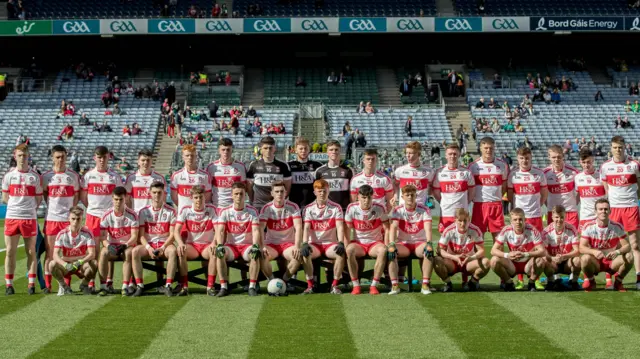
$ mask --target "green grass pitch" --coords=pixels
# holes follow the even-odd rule
[[[634,278],[630,275],[625,282],[631,291],[624,293],[598,291],[590,293],[500,292],[496,275],[491,274],[481,282],[482,291],[477,293],[435,293],[429,296],[405,292],[397,296],[361,296],[321,294],[272,298],[265,295],[254,298],[239,293],[222,299],[204,296],[202,290],[187,298],[150,295],[139,298],[67,296],[26,295],[26,262],[24,249],[19,247],[15,285],[17,294],[8,298],[0,294],[1,358],[208,358],[550,358],[636,358],[640,336],[639,294],[632,289]],[[420,280],[419,267],[414,265],[414,276]],[[153,280],[155,274],[148,272],[145,281]],[[0,252],[0,264],[4,264],[5,256]],[[116,272],[116,287],[121,276]],[[440,282],[434,278],[435,287],[440,287]],[[78,280],[74,278],[73,288],[77,288]],[[456,276],[453,284],[459,283],[460,277]],[[600,276],[599,288],[604,287]],[[491,241],[487,238],[487,250]]]

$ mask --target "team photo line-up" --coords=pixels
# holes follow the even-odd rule
[[[369,294],[380,294],[377,287],[383,274],[391,283],[390,295],[399,293],[406,269],[399,266],[398,259],[416,257],[421,261],[423,294],[431,294],[430,278],[433,271],[444,281],[443,292],[452,291],[451,275],[462,273],[464,290],[476,291],[482,278],[492,269],[500,278],[504,291],[524,289],[524,275],[529,276],[528,290],[579,289],[578,276],[584,274],[583,290],[591,291],[596,287],[595,274],[606,272],[606,289],[624,291],[622,280],[635,264],[636,289],[640,289],[640,272],[638,190],[639,163],[624,154],[625,139],[617,135],[611,139],[612,159],[595,168],[594,157],[589,151],[580,151],[581,172],[564,162],[563,148],[555,145],[548,148],[550,166],[544,169],[533,168],[531,149],[521,147],[517,152],[517,166],[513,169],[495,156],[495,141],[488,137],[480,141],[481,156],[466,169],[459,164],[460,149],[455,143],[446,147],[446,165],[436,170],[421,164],[421,144],[412,141],[405,146],[407,164],[395,169],[393,179],[376,170],[378,157],[375,149],[364,150],[362,172],[355,174],[340,161],[341,144],[333,140],[327,144],[327,164],[309,160],[309,141],[299,138],[295,144],[297,159],[288,163],[275,159],[275,139],[266,136],[259,141],[261,157],[248,166],[232,158],[233,142],[223,137],[217,145],[220,158],[203,170],[198,168],[196,148],[192,144],[181,147],[184,167],[172,174],[169,186],[173,206],[166,204],[165,178],[152,169],[152,151],[142,149],[138,156],[138,170],[124,180],[109,168],[109,150],[101,145],[94,150],[95,167],[82,176],[66,167],[67,151],[63,146],[52,147],[53,169],[41,175],[28,166],[29,148],[24,144],[16,147],[13,154],[17,164],[2,179],[3,201],[8,205],[4,231],[6,248],[5,277],[7,296],[15,293],[13,283],[19,239],[23,237],[28,266],[28,294],[35,294],[37,261],[36,252],[37,219],[36,210],[44,199],[47,209],[44,231],[46,236],[45,293],[50,293],[54,277],[59,284],[58,295],[71,294],[71,275],[81,278],[80,290],[85,294],[107,295],[116,293],[113,287],[114,261],[122,261],[122,296],[141,296],[144,290],[142,261],[152,260],[167,266],[166,285],[158,289],[167,296],[188,295],[188,260],[199,260],[207,269],[207,295],[224,296],[229,295],[227,262],[238,261],[249,264],[243,275],[249,277],[248,295],[258,295],[257,281],[260,273],[273,280],[271,260],[277,260],[286,283],[302,265],[308,285],[303,294],[313,293],[315,282],[312,260],[322,258],[334,263],[331,293],[341,295],[340,282],[346,263],[353,295],[362,293],[358,277],[364,256],[376,259]],[[431,195],[440,203],[439,243],[432,244],[432,217],[426,203]],[[502,202],[505,193],[512,206],[509,225],[505,225]],[[487,231],[494,237],[490,260],[485,254],[483,236]],[[549,278],[546,287],[538,280],[543,273]],[[568,289],[559,275],[569,274]],[[549,208],[544,228],[542,207]],[[213,288],[219,276],[219,291]]]

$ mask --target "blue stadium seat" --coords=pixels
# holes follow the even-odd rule
[[[491,0],[486,2],[484,15],[489,16],[557,16],[580,15],[605,16],[610,15],[638,15],[640,12],[636,9],[629,9],[628,5],[626,0],[539,0],[535,1],[525,0]],[[477,8],[477,0],[454,0],[455,8],[459,15],[464,16],[475,16],[479,15]]]

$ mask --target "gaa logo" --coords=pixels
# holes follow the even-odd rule
[[[134,22],[128,21],[123,21],[115,20],[117,21],[112,21],[109,25],[109,29],[114,32],[119,33],[133,32],[137,32],[137,29],[133,23]]]
[[[90,33],[91,31],[89,27],[86,22],[82,21],[66,21],[68,22],[64,22],[62,27],[64,32],[67,33]]]
[[[507,18],[508,19],[495,19],[492,21],[492,25],[493,29],[498,30],[517,30],[520,28],[519,27],[515,20]]]
[[[360,20],[354,19],[349,22],[349,28],[353,31],[375,31],[377,30],[375,26],[371,20]]]
[[[158,30],[162,32],[186,32],[186,31],[181,21],[174,21],[173,20],[167,21],[163,20],[158,23]]]
[[[469,31],[473,30],[472,26],[470,24],[467,19],[449,19],[445,21],[445,27],[447,30],[454,31]]]
[[[212,32],[232,32],[232,28],[229,23],[229,22],[222,20],[210,20],[212,21],[207,21],[205,25],[206,30]]]
[[[263,32],[278,32],[282,31],[282,30],[278,23],[274,20],[258,20],[254,22],[254,26],[253,26],[256,31]]]
[[[301,24],[302,29],[306,31],[328,31],[328,28],[326,24],[323,20],[303,20]]]
[[[417,20],[413,20],[401,19],[402,20],[398,20],[397,25],[396,23],[398,29],[404,31],[423,31],[425,30],[421,22]]]

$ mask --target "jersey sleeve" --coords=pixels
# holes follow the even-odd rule
[[[62,237],[64,236],[64,232],[60,232],[56,237],[54,245],[54,248],[61,248],[62,246]]]
[[[144,208],[139,212],[138,219],[139,227],[144,227],[146,223],[146,216],[145,212],[146,212]]]
[[[173,190],[177,190],[178,188],[178,179],[176,175],[176,173],[175,173],[171,176],[170,181],[170,189]]]
[[[81,190],[83,181],[82,177],[78,174],[74,172],[72,172],[75,177],[76,180],[74,182],[74,192],[78,192]]]
[[[497,243],[502,246],[506,241],[506,234],[507,232],[504,228],[499,234],[495,241]]]
[[[120,186],[124,186],[124,184],[122,180],[122,178],[119,174],[115,173],[116,187]]]
[[[92,233],[91,232],[87,232],[85,242],[88,247],[94,247],[96,246],[96,242]]]
[[[11,177],[10,173],[8,173],[3,177],[2,184],[2,191],[6,193],[7,192],[9,192],[10,181],[10,177]]]
[[[384,222],[388,221],[389,219],[389,217],[387,213],[384,209],[382,209],[382,213],[380,217],[381,221]]]
[[[449,238],[449,232],[445,232],[447,233],[443,233],[438,242],[438,246],[441,248],[446,248],[448,244]]]
[[[180,212],[177,217],[176,225],[177,224],[184,224],[186,220],[186,211],[185,209],[189,207],[184,207]]]
[[[398,208],[400,207],[397,207],[392,210],[390,220],[393,221],[400,221],[400,214]]]
[[[256,226],[260,225],[260,220],[258,216],[256,215],[257,213],[257,211],[254,211],[255,214],[253,214],[252,213],[251,218],[252,216],[251,221],[252,226]]]
[[[102,218],[100,222],[100,229],[102,230],[106,230],[110,227],[109,214],[110,213],[106,213]]]
[[[305,223],[311,223],[312,221],[310,213],[311,212],[307,209],[309,208],[305,208],[302,215],[303,221]]]
[[[536,246],[543,244],[541,235],[539,231],[537,229],[533,228],[531,232],[533,242],[535,247]]]
[[[467,184],[469,188],[476,186],[475,185],[475,180],[473,176],[470,171],[466,173],[468,174]]]
[[[301,213],[300,208],[296,205],[292,205],[292,215],[294,219],[299,218],[301,218]]]
[[[203,173],[206,175],[206,180],[204,186],[205,192],[212,192],[212,182],[213,176],[206,172]]]
[[[507,179],[510,175],[510,170],[508,164],[505,162],[503,162],[504,167],[503,176],[503,181],[506,181]]]
[[[344,213],[341,207],[339,206],[334,207],[336,208],[335,219],[338,221],[344,221]]]
[[[174,226],[176,224],[177,214],[176,216],[176,211],[173,209],[172,208],[170,212],[169,210],[169,220],[170,226]]]
[[[543,172],[540,177],[540,183],[541,187],[547,187],[548,184],[546,176]]]
[[[264,206],[261,210],[259,216],[258,215],[259,222],[267,222],[268,218],[269,220],[268,209],[271,206]]]
[[[482,245],[484,244],[484,240],[483,235],[479,229],[477,228],[469,228],[469,230],[473,236],[474,238],[474,243],[477,245]]]
[[[390,177],[387,177],[387,179],[386,184],[384,190],[385,188],[385,193],[393,192],[394,188],[393,187],[393,182]]]
[[[635,174],[636,178],[640,178],[640,163],[638,161],[634,161],[635,167],[634,176]]]
[[[138,228],[140,227],[139,220],[138,216],[132,213],[131,220],[132,221],[131,226],[133,228]]]
[[[607,180],[606,172],[605,168],[605,164],[603,164],[600,169],[600,179],[602,182],[606,182]]]
[[[253,180],[254,178],[254,165],[255,161],[253,162],[251,162],[248,169],[246,173],[246,179],[249,180]]]
[[[358,191],[358,187],[359,188],[356,182],[356,181],[351,180],[350,183],[350,193],[353,195],[357,195]]]
[[[507,188],[509,189],[513,189],[514,187],[513,180],[513,176],[511,173],[508,177],[507,182]]]
[[[353,221],[352,214],[350,208],[352,207],[347,207],[346,213],[345,214],[345,218],[344,218],[346,223],[350,225],[352,225]]]
[[[282,170],[283,180],[288,180],[292,178],[292,174],[291,170],[289,166],[286,162],[282,162]]]
[[[425,222],[430,222],[432,221],[432,217],[430,212],[428,208],[427,208],[423,214],[422,217],[422,221]],[[430,230],[427,228],[425,228],[425,230]]]

